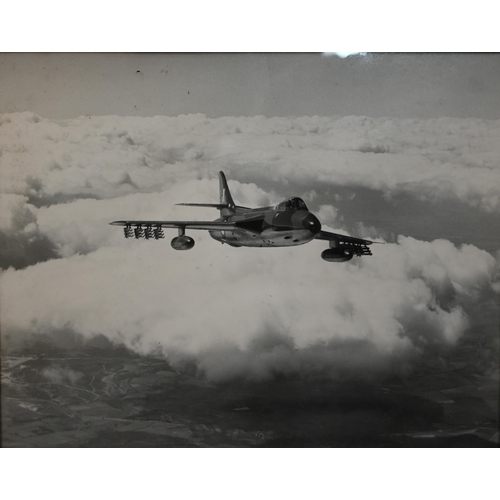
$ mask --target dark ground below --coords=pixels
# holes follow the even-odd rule
[[[28,348],[2,357],[2,446],[7,447],[498,447],[499,382],[496,352],[466,337],[450,354],[423,361],[410,376],[372,384],[355,382],[310,381],[285,379],[262,383],[237,382],[215,385],[194,374],[178,373],[163,359],[138,355],[120,347],[90,342],[69,348],[42,340]]]

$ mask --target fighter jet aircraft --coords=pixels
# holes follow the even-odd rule
[[[124,238],[164,239],[163,228],[178,228],[178,236],[172,239],[171,246],[176,250],[188,250],[194,247],[195,240],[185,234],[187,230],[208,230],[212,238],[233,247],[278,247],[302,245],[315,239],[329,241],[329,248],[322,252],[321,257],[327,262],[343,262],[351,260],[355,256],[373,255],[368,246],[372,241],[342,235],[322,230],[320,220],[310,212],[302,199],[297,197],[291,197],[274,206],[255,208],[236,206],[229,189],[225,175],[221,170],[219,174],[220,199],[218,204],[195,203],[181,203],[177,205],[217,208],[220,212],[220,217],[213,221],[165,221],[143,220],[125,220],[110,222],[111,225],[124,226]]]

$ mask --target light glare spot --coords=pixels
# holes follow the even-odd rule
[[[341,58],[345,58],[351,55],[366,55],[366,52],[345,51],[341,51],[339,52],[323,52],[322,55],[326,57],[337,56]]]

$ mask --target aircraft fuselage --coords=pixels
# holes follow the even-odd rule
[[[259,209],[251,209],[239,214],[222,217],[216,220],[223,222],[235,222],[235,229],[227,230],[209,230],[211,237],[218,241],[237,247],[245,246],[250,247],[281,247],[301,245],[311,241],[321,231],[321,224],[317,218],[307,210],[285,211],[274,210],[271,206]]]

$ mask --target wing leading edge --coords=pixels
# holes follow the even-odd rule
[[[122,221],[115,221],[110,223],[110,225],[118,226],[141,227],[172,228],[187,228],[197,230],[228,230],[236,228],[234,223],[211,221],[164,221],[142,220],[124,220]]]

